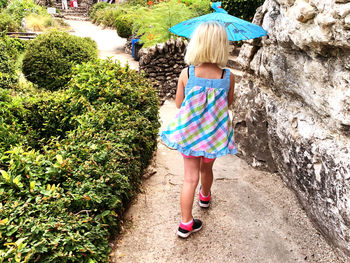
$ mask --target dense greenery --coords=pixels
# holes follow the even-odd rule
[[[51,26],[51,17],[47,13],[46,9],[36,4],[34,0],[12,0],[8,1],[0,0],[0,31],[16,32],[24,29],[21,27],[22,19],[25,18],[26,26],[28,29],[36,31],[42,31],[47,28]],[[54,19],[54,27],[60,27],[59,19]],[[5,8],[1,9],[2,2]]]
[[[39,5],[35,4],[34,0],[10,0],[6,9],[8,13],[12,15],[16,20],[16,21],[20,22],[27,14],[31,13],[42,14],[46,13],[46,9],[42,7]]]
[[[36,94],[16,95],[12,92],[0,89],[0,196],[0,262],[107,262],[109,252],[108,237],[117,230],[120,216],[128,202],[138,189],[142,169],[146,167],[156,146],[156,138],[159,125],[158,120],[158,101],[156,92],[145,77],[128,68],[111,61],[98,60],[73,67],[73,77],[67,89],[53,92],[38,90]]]
[[[16,73],[18,56],[20,52],[23,52],[25,46],[25,42],[21,40],[8,38],[4,33],[0,37],[0,88],[4,89],[13,88],[15,87],[18,78]]]
[[[222,6],[228,13],[232,15],[248,21],[252,21],[256,11],[256,9],[264,3],[264,0],[222,0]]]
[[[6,0],[0,0],[0,9],[1,9],[7,6],[8,1]]]
[[[211,12],[210,3],[208,0],[170,0],[157,2],[149,1],[143,1],[144,5],[140,5],[141,1],[131,1],[122,5],[110,5],[103,3],[99,3],[93,6],[90,16],[94,23],[116,28],[120,36],[127,37],[131,35],[131,33],[136,33],[145,47],[149,47],[158,43],[164,42],[170,38],[171,34],[169,28],[178,23],[191,18]]]
[[[67,33],[54,30],[40,35],[31,42],[28,47],[24,56],[22,69],[26,78],[39,86],[51,90],[56,90],[66,85],[71,78],[72,66],[78,64],[92,60],[97,58],[97,46],[95,42],[89,38],[82,38],[70,35]]]
[[[11,88],[17,80],[15,73],[15,69],[14,60],[12,59],[6,46],[3,42],[0,42],[0,88]]]

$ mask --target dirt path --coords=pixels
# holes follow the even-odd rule
[[[213,197],[211,207],[207,210],[200,209],[197,203],[199,198],[196,196],[193,215],[203,220],[204,226],[201,231],[192,235],[186,240],[181,239],[176,236],[176,231],[180,218],[179,195],[183,177],[183,164],[182,157],[176,151],[168,149],[159,141],[155,164],[156,174],[144,180],[141,193],[127,212],[125,229],[113,246],[111,257],[113,262],[126,262],[130,263],[147,262],[226,263],[290,263],[295,262],[340,263],[331,248],[314,228],[291,191],[285,187],[277,175],[257,171],[248,166],[244,161],[234,156],[227,156],[219,158],[214,165],[214,182],[212,190]],[[118,37],[115,31],[107,29],[103,30],[89,22],[73,21],[67,21],[79,36],[89,36],[98,43],[100,57],[112,56],[124,63],[128,61],[133,68],[137,68],[137,62],[123,52],[124,39]],[[167,101],[161,109],[161,118],[163,127],[176,114],[175,102]]]

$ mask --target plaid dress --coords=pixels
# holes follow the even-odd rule
[[[232,125],[228,111],[228,103],[227,98],[229,89],[230,77],[230,71],[225,68],[225,77],[222,79],[207,79],[196,77],[194,73],[194,67],[190,65],[189,72],[189,79],[185,89],[185,97],[180,109],[173,120],[164,131],[160,133],[161,138],[167,146],[174,148],[185,155],[192,156],[203,156],[207,158],[214,158],[229,154],[237,154],[234,142]]]

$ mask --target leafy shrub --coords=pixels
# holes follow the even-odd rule
[[[0,0],[0,9],[5,8],[7,6],[8,2],[8,0]]]
[[[26,18],[26,28],[33,31],[43,31],[49,27],[51,27],[51,19],[50,15],[43,15],[32,13],[33,14],[29,14]]]
[[[0,159],[5,151],[9,149],[13,146],[21,142],[26,143],[26,135],[27,131],[23,126],[22,122],[24,113],[24,108],[20,99],[13,99],[10,95],[9,90],[7,90],[0,88],[0,150]],[[1,168],[1,162],[0,165]]]
[[[111,5],[105,2],[99,2],[101,3],[97,3],[92,6],[90,10],[90,18],[92,19],[94,18],[97,11],[110,7]]]
[[[73,65],[96,59],[97,57],[97,46],[95,42],[89,38],[82,38],[70,35],[68,33],[56,31],[52,31],[40,35],[29,44],[24,56],[22,69],[24,74],[28,80],[36,84],[40,87],[50,90],[56,90],[66,85],[71,78],[71,72]]]
[[[164,42],[170,38],[171,34],[169,28],[185,20],[187,20],[195,16],[195,15],[190,8],[186,7],[186,5],[175,0],[171,0],[168,2],[162,2],[156,5],[151,8],[140,8],[137,13],[137,16],[144,18],[142,20],[135,20],[133,27],[133,32],[137,32],[137,34],[142,36],[140,39],[144,46],[145,47],[149,47],[155,45],[155,44]]]
[[[148,128],[142,127],[144,133],[153,134],[150,141],[138,141],[131,146],[135,147],[140,146],[139,149],[142,149],[142,156],[143,163],[147,163],[151,154],[152,150],[155,146],[156,134],[158,119],[158,99],[154,95],[154,90],[146,78],[142,75],[137,75],[127,67],[123,68],[119,63],[113,63],[110,61],[99,60],[99,63],[88,62],[82,66],[77,66],[74,72],[75,77],[70,83],[70,92],[83,96],[93,105],[100,108],[100,105],[116,101],[124,105],[127,105],[128,111],[138,114],[142,113],[151,123]],[[134,130],[141,129],[134,125]]]
[[[106,27],[111,27],[115,26],[115,22],[117,17],[124,13],[123,9],[118,6],[119,7],[113,8],[109,8],[103,9],[103,15],[101,20],[101,24]]]
[[[13,16],[16,21],[21,22],[22,19],[27,15],[31,13],[41,14],[45,14],[47,13],[46,9],[42,7],[39,5],[35,4],[34,0],[11,0],[8,5],[7,8],[7,13],[8,11],[11,16]]]
[[[119,63],[99,60],[74,67],[74,76],[67,89],[51,93],[46,91],[39,96],[11,97],[9,92],[0,90],[0,132],[13,133],[12,142],[0,135],[0,259],[4,261],[31,262],[80,262],[84,263],[107,262],[110,249],[108,242],[109,237],[118,230],[118,220],[128,202],[138,189],[142,170],[148,163],[156,146],[156,138],[158,130],[158,101],[155,89],[150,84],[145,77],[126,67],[121,67]],[[36,150],[28,148],[31,140],[45,139],[45,144]],[[62,129],[60,135],[54,130],[59,127]]]
[[[15,64],[15,57],[13,57],[11,53],[12,49],[9,49],[2,39],[0,39],[0,88],[5,89],[12,88],[17,81],[16,69]]]
[[[18,57],[20,53],[23,53],[26,47],[27,42],[24,40],[17,38],[12,38],[7,36],[4,31],[0,37],[0,42],[4,44],[6,50],[10,56],[14,61],[17,60]]]
[[[252,21],[256,11],[256,9],[264,3],[264,0],[222,0],[222,6],[229,14],[240,18],[245,20]]]
[[[14,16],[5,11],[4,11],[0,13],[0,31],[16,32],[19,31],[20,27],[20,23],[16,20]]]
[[[211,3],[210,1],[196,0],[181,0],[181,3],[183,3],[189,8],[190,8],[194,15],[194,17],[195,17],[207,14],[213,11],[213,10],[211,7]]]
[[[115,27],[119,36],[123,38],[127,38],[131,36],[132,34],[132,28],[133,22],[129,16],[125,15],[120,15],[116,17],[115,22]]]

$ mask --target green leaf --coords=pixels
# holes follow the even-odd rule
[[[9,174],[5,171],[4,170],[0,170],[1,173],[3,178],[6,182],[10,182],[10,178]]]
[[[63,162],[63,159],[61,155],[56,155],[57,162],[60,164],[64,163]]]

